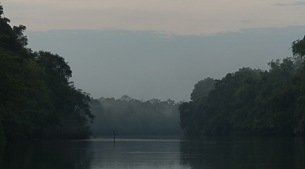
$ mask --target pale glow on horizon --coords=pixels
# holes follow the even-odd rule
[[[2,3],[4,10],[5,16],[11,19],[13,25],[24,24],[28,30],[40,31],[58,29],[107,29],[130,30],[143,31],[141,30],[163,31],[168,33],[190,35],[209,34],[232,31],[251,28],[281,27],[301,25],[305,25],[304,19],[305,13],[305,3],[302,1],[280,0],[267,0],[263,1],[243,0],[220,0],[216,1],[212,0],[137,0],[89,0],[85,1],[77,0],[4,0]]]

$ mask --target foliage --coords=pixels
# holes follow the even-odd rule
[[[109,98],[101,98],[92,102],[92,111],[95,116],[95,121],[92,125],[92,131],[94,136],[108,135],[112,135],[114,129],[117,134],[121,135],[125,134],[134,135],[151,135],[174,134],[180,134],[179,119],[178,104],[171,100],[161,101],[157,99],[153,99],[146,101],[134,99],[130,97],[125,95],[119,99]]]
[[[301,39],[297,40],[292,43],[292,51],[294,56],[298,56],[302,57],[305,56],[305,35],[303,39]]]
[[[93,119],[90,109],[89,103],[91,99],[89,95],[74,87],[73,83],[68,79],[72,76],[72,72],[68,64],[58,55],[43,51],[33,53],[31,49],[26,48],[27,42],[27,38],[23,33],[26,28],[24,25],[10,27],[9,23],[9,19],[3,17],[3,9],[0,5],[0,100],[0,140],[11,140],[37,138],[75,138],[88,137],[90,133],[88,125],[89,120]]]
[[[203,98],[206,98],[208,95],[210,91],[214,89],[215,81],[214,79],[210,78],[206,78],[206,79],[199,81],[196,85],[195,83],[194,89],[191,94],[191,100],[193,101],[197,101]]]
[[[271,70],[265,71],[248,68],[243,68],[233,73],[227,74],[224,78],[215,81],[215,88],[208,86],[197,87],[204,81],[199,81],[191,95],[191,101],[184,103],[179,107],[181,120],[180,124],[185,133],[189,136],[194,137],[198,137],[204,135],[233,135],[237,134],[248,135],[305,135],[305,129],[305,64],[303,59],[305,48],[304,39],[293,42],[292,50],[295,57],[272,61],[269,64]]]

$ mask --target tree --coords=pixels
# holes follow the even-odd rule
[[[88,123],[94,119],[91,113],[89,103],[91,99],[89,95],[81,90],[76,88],[70,80],[72,73],[70,66],[65,62],[64,58],[52,53],[43,51],[38,52],[34,52],[30,49],[26,48],[27,42],[27,38],[23,33],[26,28],[24,25],[10,27],[9,23],[9,19],[3,17],[3,9],[0,4],[0,143],[6,138],[8,141],[20,139],[45,138],[81,138],[88,137],[90,133]]]
[[[101,98],[97,100],[94,100],[91,104],[93,114],[96,116],[95,120],[91,127],[92,127],[93,136],[112,135],[113,130],[122,135],[123,134],[142,135],[179,134],[180,130],[179,125],[179,121],[178,104],[171,100],[163,101],[157,99],[153,99],[146,101],[134,99],[125,95],[119,99],[107,98]]]
[[[297,40],[292,43],[292,52],[294,56],[298,56],[303,57],[305,54],[305,35],[303,39],[301,39]]]
[[[13,26],[13,28],[8,24],[10,21],[8,18],[2,17],[3,13],[3,8],[0,4],[0,44],[1,48],[3,48],[14,52],[23,50],[23,52],[26,52],[28,50],[24,48],[27,44],[27,38],[23,33],[26,29],[25,25]]]
[[[59,133],[59,137],[77,138],[82,137],[88,137],[90,133],[87,122],[92,121],[94,117],[91,113],[89,103],[91,100],[90,96],[82,91],[75,88],[72,82],[69,81],[70,77],[72,77],[72,72],[69,65],[65,62],[64,58],[60,57],[59,55],[48,52],[41,51],[35,54],[36,61],[43,69],[45,73],[44,79],[49,90],[50,99],[52,103],[53,107],[51,115],[49,122],[56,126],[54,132],[53,129],[49,127],[50,128],[46,129],[53,133]]]
[[[249,135],[305,135],[305,113],[304,109],[305,83],[305,66],[295,66],[301,64],[294,58],[285,58],[282,60],[277,60],[269,62],[270,70],[265,71],[247,68],[242,68],[233,73],[228,73],[224,78],[215,81],[215,88],[209,92],[209,94],[197,93],[205,90],[198,90],[200,83],[196,84],[192,94],[194,99],[188,103],[183,103],[180,107],[181,126],[189,136],[216,135],[244,134]]]
[[[70,67],[67,62],[65,62],[64,58],[59,56],[59,55],[44,51],[40,51],[35,53],[35,57],[36,61],[40,66],[44,68],[44,71],[48,74],[47,79],[47,81],[50,81],[51,83],[56,84],[56,82],[61,82],[68,83],[69,80],[72,76],[72,72]]]
[[[215,80],[209,77],[205,79],[200,81],[196,84],[195,85],[193,90],[191,94],[191,100],[193,101],[197,101],[201,99],[202,98],[207,97],[210,91],[214,89]]]

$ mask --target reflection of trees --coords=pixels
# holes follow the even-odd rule
[[[218,138],[208,139],[207,138],[201,141],[189,141],[181,142],[181,162],[185,165],[189,165],[193,169],[206,168],[221,169],[225,168],[230,169],[256,168],[263,169],[278,168],[276,169],[297,168],[305,168],[305,142],[304,138],[241,138],[235,139],[230,138],[222,139]]]
[[[10,144],[5,147],[3,156],[0,160],[0,168],[11,169],[74,169],[89,169],[91,161],[93,157],[92,148],[90,142],[80,141],[53,141],[49,142],[36,142],[22,143]]]
[[[94,159],[91,164],[96,168],[105,169],[129,169],[162,168],[180,168],[179,157],[179,146],[180,142],[171,140],[163,141],[151,139],[131,139],[121,140],[119,139],[115,144],[114,148],[113,142],[109,141],[93,142]]]
[[[2,167],[3,161],[3,147],[4,149],[3,145],[0,145],[0,168],[3,168],[5,167]]]

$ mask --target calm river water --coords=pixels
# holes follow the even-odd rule
[[[195,141],[176,139],[117,139],[115,143],[110,139],[96,139],[72,141],[46,141],[21,142],[7,145],[4,149],[0,150],[0,168],[3,169],[305,169],[305,138],[207,138],[200,141]]]

